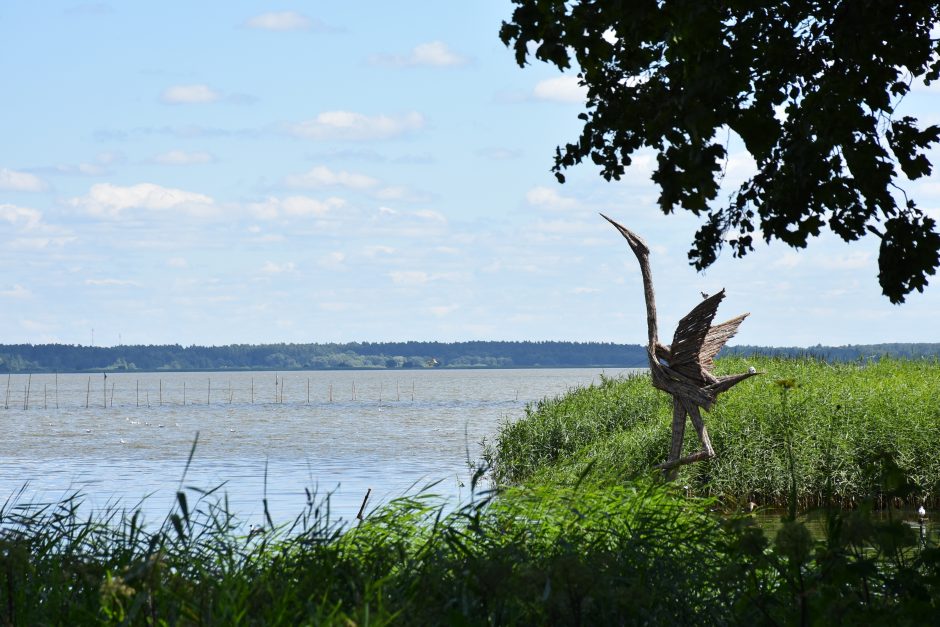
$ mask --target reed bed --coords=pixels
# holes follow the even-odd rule
[[[161,524],[150,526],[135,512],[114,507],[83,517],[78,495],[53,504],[27,504],[11,498],[0,510],[0,620],[3,624],[210,625],[492,625],[857,624],[929,624],[940,608],[940,551],[933,540],[898,521],[876,522],[865,507],[849,514],[829,513],[825,539],[815,540],[801,522],[785,521],[771,538],[746,515],[715,514],[716,500],[689,498],[672,484],[646,478],[627,485],[520,487],[482,495],[457,509],[449,509],[427,492],[401,498],[370,512],[357,526],[347,527],[329,517],[329,499],[310,494],[301,514],[290,524],[252,528],[239,524],[218,492],[180,491],[176,506]]]
[[[612,624],[630,616],[634,623],[725,622],[734,608],[719,585],[705,585],[721,567],[728,534],[721,521],[710,514],[708,501],[689,500],[668,486],[643,481],[633,486],[594,491],[548,488],[511,490],[494,499],[492,493],[451,511],[428,493],[398,499],[372,512],[353,528],[329,520],[328,497],[319,501],[311,494],[302,515],[291,524],[249,530],[238,524],[220,499],[202,494],[191,503],[182,491],[175,509],[162,524],[151,530],[135,513],[113,508],[87,518],[80,515],[78,495],[55,504],[33,505],[9,501],[0,511],[0,619],[3,624],[346,624]]]
[[[940,507],[940,361],[883,359],[849,364],[831,364],[814,359],[746,358],[731,357],[718,360],[718,373],[740,372],[752,366],[766,373],[728,391],[704,418],[717,454],[715,459],[682,468],[677,481],[692,493],[779,507],[788,506],[794,481],[800,509],[831,503],[851,507],[872,496],[878,506],[886,506],[887,495],[882,488],[885,471],[893,473],[909,488],[893,502]],[[515,483],[524,481],[574,483],[589,469],[588,478],[599,483],[623,482],[648,472],[651,467],[665,459],[670,440],[671,402],[668,396],[653,389],[645,375],[619,380],[604,379],[601,384],[532,405],[520,421],[503,425],[484,453],[498,482]],[[686,431],[686,451],[696,450],[695,434],[691,427]]]

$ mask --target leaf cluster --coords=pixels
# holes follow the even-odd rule
[[[726,241],[737,257],[753,250],[755,235],[802,249],[826,227],[849,243],[871,232],[880,239],[879,282],[886,297],[898,304],[913,290],[922,291],[940,263],[940,237],[935,224],[898,185],[900,175],[911,181],[932,173],[926,151],[940,140],[940,125],[923,126],[912,116],[896,116],[897,107],[917,78],[929,84],[940,77],[940,47],[930,34],[940,18],[940,4],[927,0],[789,0],[785,2],[649,0],[512,0],[517,5],[510,21],[503,23],[499,37],[514,50],[517,63],[524,66],[531,55],[564,70],[574,66],[588,93],[580,138],[557,149],[553,171],[562,183],[564,170],[587,159],[609,180],[621,178],[637,150],[649,147],[657,152],[657,166],[651,178],[660,186],[659,207],[667,215],[679,207],[704,218],[688,256],[698,270],[712,264]],[[715,203],[727,167],[729,130],[739,135],[758,169],[724,203]]]

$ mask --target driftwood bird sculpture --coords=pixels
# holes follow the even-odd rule
[[[714,457],[714,452],[700,410],[710,410],[718,395],[744,380],[759,373],[752,370],[746,373],[716,377],[712,372],[714,365],[713,360],[722,347],[735,333],[748,313],[719,324],[712,325],[718,306],[724,297],[724,290],[707,297],[679,322],[670,346],[659,343],[654,291],[649,261],[649,249],[642,238],[606,216],[600,214],[623,235],[639,261],[643,282],[648,324],[648,356],[653,386],[673,396],[672,442],[668,460],[657,466],[673,476],[675,467]],[[691,419],[702,447],[701,451],[682,457],[682,448],[687,417]]]

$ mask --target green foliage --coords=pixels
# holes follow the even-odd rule
[[[940,77],[940,45],[930,34],[940,21],[940,4],[931,0],[847,2],[843,0],[793,0],[789,2],[647,1],[626,3],[613,0],[513,0],[517,7],[499,34],[504,43],[513,47],[518,65],[525,65],[530,55],[564,70],[574,65],[587,92],[581,137],[556,151],[554,171],[564,183],[563,170],[590,158],[606,179],[620,179],[635,152],[646,147],[658,152],[652,180],[660,186],[659,206],[667,215],[679,207],[705,217],[688,257],[699,270],[714,263],[728,233],[738,233],[727,241],[737,257],[753,249],[754,234],[802,248],[826,226],[848,242],[873,232],[880,240],[879,279],[883,292],[895,304],[913,290],[922,291],[940,263],[940,239],[935,222],[898,188],[900,175],[911,181],[932,173],[926,152],[940,140],[940,126],[921,127],[915,117],[895,115],[897,106],[917,78],[929,84]],[[757,164],[757,174],[746,180],[724,205],[714,206],[727,165],[729,130],[737,134]]]
[[[361,524],[341,534],[312,503],[294,525],[243,535],[221,505],[201,498],[192,512],[181,499],[169,522],[151,534],[132,516],[111,511],[87,521],[78,516],[75,497],[53,507],[6,506],[0,513],[0,619],[6,624],[177,624],[389,624],[402,618],[413,624],[610,624],[629,619],[632,624],[728,621],[730,604],[718,586],[700,584],[720,569],[726,534],[721,523],[707,512],[708,501],[686,500],[670,487],[643,481],[632,486],[590,491],[552,488],[514,489],[493,500],[483,499],[446,514],[439,502],[425,495],[398,499],[367,517]]]
[[[546,485],[510,489],[450,511],[427,494],[401,498],[369,514],[359,525],[345,530],[330,521],[328,502],[312,498],[294,524],[243,531],[220,500],[203,495],[189,507],[183,497],[161,527],[152,531],[135,515],[111,509],[90,517],[80,516],[77,496],[53,505],[32,505],[9,501],[0,510],[0,620],[5,624],[227,624],[421,625],[606,624],[641,625],[706,624],[870,624],[883,620],[928,624],[940,607],[940,551],[932,541],[898,521],[877,522],[868,506],[847,514],[830,512],[825,538],[815,538],[801,521],[787,521],[770,537],[747,516],[713,514],[714,501],[685,497],[671,484],[645,479],[622,485],[570,488]]]
[[[940,503],[940,398],[936,392],[940,374],[940,362],[885,359],[851,364],[831,364],[811,359],[750,358],[720,358],[716,369],[720,373],[742,372],[752,365],[764,373],[722,395],[714,409],[704,416],[717,456],[712,460],[683,467],[677,481],[697,493],[786,507],[795,484],[798,506],[805,508],[832,500],[849,506],[873,495],[883,506],[887,497],[877,489],[884,479],[871,470],[871,464],[882,459],[892,460],[914,488],[903,498],[909,502]],[[527,481],[576,483],[590,466],[588,481],[619,482],[643,474],[666,458],[671,434],[671,399],[652,389],[646,376],[617,381],[611,381],[533,406],[521,421],[503,426],[487,449],[497,480],[511,482]],[[698,445],[693,429],[687,429],[685,449],[692,452]]]

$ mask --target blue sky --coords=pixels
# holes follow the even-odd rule
[[[738,261],[727,252],[702,274],[686,264],[686,250],[698,223],[693,216],[663,216],[656,207],[650,154],[642,154],[621,183],[606,183],[589,164],[568,172],[568,183],[558,186],[550,172],[554,147],[577,136],[582,97],[574,78],[541,63],[520,70],[496,34],[513,7],[503,0],[472,2],[123,2],[97,3],[9,0],[0,4],[0,73],[4,80],[0,151],[0,342],[91,344],[136,343],[224,344],[228,343],[495,339],[645,342],[645,321],[637,262],[619,235],[596,214],[603,211],[643,235],[650,244],[662,328],[670,329],[705,293],[728,288],[719,317],[751,312],[734,343],[776,345],[940,341],[940,289],[935,285],[893,307],[877,286],[877,241],[871,238],[849,245],[827,235],[802,252],[771,244]],[[905,111],[937,123],[937,89],[917,87],[904,102]],[[906,187],[930,214],[940,219],[940,183],[935,176]],[[729,187],[753,167],[733,145],[727,176]]]

